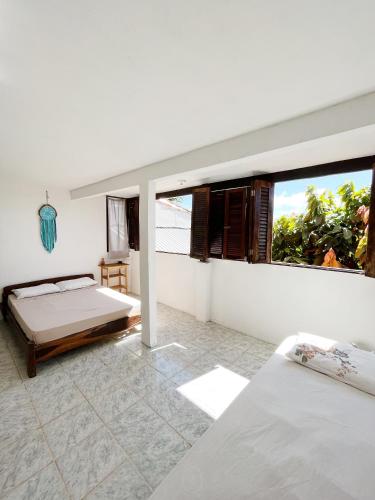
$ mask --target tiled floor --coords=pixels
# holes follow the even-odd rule
[[[152,350],[145,347],[141,342],[139,333],[121,341],[95,345],[71,352],[40,365],[36,379],[28,379],[25,372],[24,359],[5,324],[0,321],[0,498],[45,500],[76,499],[145,499],[207,429],[229,402],[220,400],[222,385],[228,379],[228,386],[242,388],[273,352],[274,346],[212,323],[202,324],[187,314],[159,305],[158,347]]]

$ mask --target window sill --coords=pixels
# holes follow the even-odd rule
[[[318,266],[312,265],[292,263],[272,261],[270,264],[273,265],[289,267],[301,268],[308,269],[313,269],[325,271],[341,272],[345,273],[361,275],[365,275],[364,271],[362,270],[343,268],[338,268]]]
[[[176,252],[172,252],[162,251],[156,250],[156,253],[167,254],[174,255],[178,255],[189,256],[189,254],[182,253]]]

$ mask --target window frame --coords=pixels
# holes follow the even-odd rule
[[[370,230],[371,215],[368,226],[368,233],[369,237],[367,247],[367,254],[370,254],[369,266],[366,258],[366,265],[364,269],[337,268],[329,267],[285,262],[272,260],[272,255],[269,264],[278,265],[303,269],[304,268],[347,273],[351,274],[364,275],[370,277],[375,277],[375,157],[372,156],[355,159],[346,160],[288,171],[284,171],[271,174],[275,184],[279,182],[308,179],[313,178],[368,170],[372,170],[372,180],[370,188],[371,193],[370,200],[370,214],[373,214],[371,228]],[[367,267],[371,267],[370,268],[372,272],[368,273]]]
[[[310,269],[326,271],[341,272],[349,273],[350,274],[365,275],[365,270],[357,269],[343,268],[339,268],[320,266],[305,264],[292,263],[280,261],[272,261],[266,264],[280,266],[297,268],[302,269]]]
[[[187,190],[179,190],[171,192],[168,196],[164,196],[162,193],[156,195],[156,201],[163,199],[167,199],[177,197],[192,196],[192,192],[185,192],[186,191],[191,191],[190,188]],[[191,225],[189,229],[190,233],[190,238],[189,247],[186,253],[180,252],[176,252],[165,250],[155,250],[156,253],[175,255],[186,256],[190,257],[191,247]],[[157,220],[155,220],[155,232],[157,229],[164,228],[157,225]],[[190,211],[190,219],[192,216],[192,211]],[[175,227],[171,226],[167,229],[172,229]]]
[[[311,166],[266,174],[262,175],[252,176],[199,185],[166,192],[161,192],[156,194],[156,199],[193,194],[196,189],[208,188],[212,191],[221,191],[238,188],[248,188],[248,193],[256,181],[268,181],[272,183],[325,176],[342,173],[347,173],[368,170],[372,170],[373,174],[371,187],[370,218],[368,228],[368,236],[367,255],[370,256],[370,263],[366,265],[365,270],[361,270],[340,268],[332,268],[320,266],[284,262],[272,261],[272,254],[269,261],[265,262],[254,262],[250,256],[242,262],[259,263],[291,267],[314,269],[363,275],[375,278],[375,156],[366,156]],[[247,226],[246,229],[250,236],[253,222],[253,217],[251,205],[251,195],[249,198],[246,221]],[[206,260],[210,258],[223,259],[225,258],[212,255],[207,251],[204,256],[194,256],[201,260]],[[193,225],[191,231],[191,238],[193,238]],[[249,241],[248,245],[250,254],[251,246]]]
[[[127,198],[109,195],[106,195],[106,248],[107,254],[109,251],[109,218],[108,203],[109,199],[114,199],[125,200],[125,213],[127,217]],[[127,219],[127,223],[128,225],[128,221]]]

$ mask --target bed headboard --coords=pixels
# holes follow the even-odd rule
[[[85,274],[81,274],[66,276],[61,276],[52,278],[48,278],[30,282],[9,285],[3,288],[2,300],[1,307],[3,316],[5,320],[8,310],[8,297],[12,292],[12,290],[19,288],[23,288],[35,286],[47,283],[55,283],[59,281],[75,279],[84,277],[88,277],[94,280],[94,275],[91,273],[87,273]]]

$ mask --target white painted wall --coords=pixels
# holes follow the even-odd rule
[[[375,348],[374,308],[375,290],[375,279],[355,274],[263,264],[251,265],[240,262],[213,260],[211,307],[211,320],[263,339],[278,343],[289,335],[304,332],[325,336],[345,341],[355,342]]]
[[[211,260],[210,264],[202,264],[187,256],[157,253],[156,258],[157,297],[159,301],[177,309],[196,315],[202,308],[202,302],[206,297],[205,311],[212,320],[245,333],[277,343],[287,336],[300,331],[324,335],[347,341],[353,341],[375,347],[375,333],[373,325],[373,307],[375,295],[375,280],[361,275],[268,265],[250,265],[240,262]],[[92,272],[98,276],[98,262],[105,253],[105,197],[71,201],[68,191],[50,189],[51,202],[58,211],[57,225],[58,240],[54,251],[49,255],[43,248],[40,240],[38,210],[44,199],[44,188],[1,181],[0,189],[0,288],[7,284],[47,277],[73,273]],[[139,252],[131,252],[130,286],[132,291],[139,294]]]
[[[157,300],[160,302],[182,311],[195,315],[195,294],[196,286],[195,269],[198,264],[196,261],[184,255],[162,253],[156,252],[156,280]],[[140,294],[139,271],[139,252],[131,251],[130,282],[130,288],[133,293]]]
[[[199,304],[196,300],[203,288],[208,295],[211,320],[244,333],[279,344],[285,337],[298,332],[306,332],[357,343],[367,347],[375,348],[375,335],[373,306],[375,297],[375,280],[362,275],[274,265],[252,265],[242,262],[212,259],[209,264],[202,264],[186,256],[157,253],[156,259],[157,269],[157,298],[161,302],[194,315],[199,314]],[[210,266],[210,290],[203,283],[204,275],[199,266]],[[136,258],[132,262],[133,283],[136,278],[137,269]]]
[[[195,315],[195,291],[196,287],[195,280],[195,268],[196,262],[184,255],[161,253],[156,253],[156,269],[157,297],[158,301],[180,310]]]
[[[130,250],[130,256],[129,287],[130,290],[133,294],[140,295],[140,260],[138,251]]]
[[[1,178],[0,187],[0,289],[6,285],[48,277],[85,272],[92,272],[98,277],[98,264],[101,257],[105,255],[106,247],[105,197],[101,197],[82,200],[71,200],[69,190],[55,189],[49,189],[50,202],[57,210],[57,242],[55,248],[50,255],[43,247],[40,238],[38,209],[45,201],[45,187],[5,181]]]

